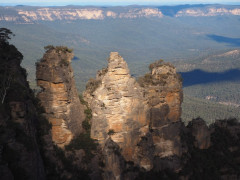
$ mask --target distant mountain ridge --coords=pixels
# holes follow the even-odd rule
[[[112,7],[78,6],[50,7],[36,7],[26,6],[4,7],[0,7],[0,21],[3,21],[19,23],[31,24],[38,21],[50,21],[65,20],[69,21],[80,20],[102,20],[107,18],[118,19],[124,19],[149,18],[161,18],[165,16],[179,17],[186,16],[191,16],[195,17],[200,16],[212,16],[235,15],[240,15],[240,6],[236,5],[203,5],[190,5],[168,6],[138,6]]]

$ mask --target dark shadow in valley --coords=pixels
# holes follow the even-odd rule
[[[222,43],[226,43],[232,46],[240,46],[240,38],[233,38],[222,36],[212,34],[208,34],[207,37],[217,42]]]
[[[81,59],[76,56],[74,56],[72,60],[75,61],[79,61]]]
[[[239,81],[240,83],[240,70],[238,69],[232,69],[227,71],[221,72],[208,72],[198,69],[195,70],[187,72],[180,72],[181,75],[183,79],[183,86],[186,87],[194,85],[211,83],[220,82],[224,82],[228,81],[233,82]]]
[[[189,8],[202,8],[208,5],[198,4],[192,5],[188,4],[184,4],[186,5],[169,6],[159,6],[158,9],[166,16],[174,17],[178,12],[178,11]]]

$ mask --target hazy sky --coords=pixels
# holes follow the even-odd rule
[[[157,4],[184,4],[209,3],[213,3],[236,4],[240,4],[240,0],[69,0],[71,1],[65,0],[40,0],[42,1],[36,0],[0,0],[0,4],[10,4],[17,5],[15,4],[34,5],[34,4],[41,5],[67,5],[71,4],[80,5],[124,5],[137,4],[141,5],[142,4],[146,5]]]

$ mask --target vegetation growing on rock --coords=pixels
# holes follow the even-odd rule
[[[87,162],[93,158],[94,156],[93,152],[97,150],[97,147],[98,145],[96,141],[90,137],[91,124],[90,123],[92,116],[92,112],[90,108],[88,106],[87,102],[83,99],[81,95],[79,97],[80,101],[85,107],[86,108],[84,111],[85,115],[85,119],[82,123],[82,127],[84,128],[85,132],[80,134],[73,138],[69,144],[65,146],[65,149],[68,151],[73,151],[82,149],[85,152],[84,159]]]
[[[102,81],[98,80],[92,78],[90,79],[89,80],[86,85],[86,90],[88,90],[91,94],[100,86],[101,82]]]
[[[73,51],[73,49],[69,49],[68,47],[64,46],[59,46],[47,45],[49,46],[45,46],[44,48],[46,51],[55,50],[56,50],[57,53],[63,52],[64,53],[72,53]]]
[[[8,76],[8,71],[14,74],[0,106],[0,172],[1,178],[6,179],[1,173],[6,171],[10,179],[86,179],[96,174],[100,174],[97,179],[113,179],[117,178],[124,179],[153,179],[157,178],[208,179],[239,179],[240,135],[240,122],[236,119],[217,121],[208,127],[201,118],[194,119],[186,128],[181,121],[182,84],[174,68],[169,65],[162,65],[162,61],[151,65],[151,73],[144,77],[144,88],[139,87],[138,83],[130,76],[126,62],[118,53],[111,53],[109,61],[109,68],[99,73],[102,79],[91,83],[87,93],[92,93],[101,85],[102,94],[96,94],[89,99],[90,105],[81,96],[77,97],[76,92],[66,93],[66,96],[62,96],[67,90],[75,88],[67,83],[73,82],[73,76],[66,78],[71,69],[60,67],[58,63],[61,59],[47,59],[43,63],[50,61],[51,68],[40,73],[39,83],[46,89],[52,87],[49,91],[56,93],[44,95],[41,101],[36,99],[26,80],[26,73],[20,66],[22,56],[13,45],[6,44],[0,47],[2,61],[8,65],[1,69],[4,75],[0,75],[1,80]],[[53,143],[51,131],[55,129],[59,136],[66,135],[59,132],[59,128],[64,126],[70,129],[75,133],[70,143],[63,148],[59,148],[57,142]],[[76,109],[85,113],[85,119],[74,124],[64,119],[69,109],[63,109],[72,102],[77,105]],[[93,133],[96,139],[105,133],[105,138],[101,142],[101,147],[90,137]],[[80,132],[74,131],[75,125],[84,129]],[[40,106],[47,99],[44,109]],[[72,99],[67,99],[71,94],[75,93]],[[103,156],[104,161],[99,161],[99,156]],[[64,111],[63,119],[58,119]],[[52,55],[56,58],[55,54],[48,54],[47,58]],[[58,97],[57,101],[53,101],[57,94]],[[2,83],[0,88],[4,87],[6,83]],[[52,109],[56,103],[58,108]],[[87,171],[94,167],[93,172]],[[42,67],[48,67],[45,63]],[[55,116],[55,112],[61,112]],[[82,104],[86,107],[81,109]],[[166,83],[161,83],[162,79]],[[54,74],[59,76],[50,76]]]
[[[109,129],[108,134],[110,136],[115,134],[115,131],[113,129]]]

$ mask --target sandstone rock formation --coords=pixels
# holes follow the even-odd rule
[[[88,20],[101,20],[109,18],[128,19],[134,19],[142,17],[150,18],[151,17],[162,18],[163,16],[162,12],[157,8],[136,7],[134,8],[124,8],[120,12],[118,7],[117,9],[114,8],[88,7],[60,7],[56,8],[46,7],[40,7],[33,9],[23,8],[17,7],[15,8],[11,8],[11,14],[7,13],[3,13],[0,17],[0,21],[4,21],[20,23],[31,24],[40,21],[56,21],[61,20],[65,21]],[[9,11],[9,7],[7,8],[2,7],[2,10]]]
[[[160,60],[150,65],[151,73],[144,76],[149,78],[151,80],[147,80],[143,85],[145,88],[146,94],[148,101],[149,106],[151,107],[150,112],[150,116],[151,128],[154,129],[165,125],[171,122],[178,122],[181,115],[181,106],[183,94],[182,89],[182,83],[180,77],[177,73],[175,67],[168,63],[164,63]]]
[[[113,52],[110,54],[108,68],[102,70],[98,72],[96,80],[93,80],[88,83],[88,89],[85,93],[85,98],[89,103],[93,114],[91,132],[91,137],[98,140],[100,144],[104,144],[105,139],[108,137],[108,132],[111,130],[115,131],[111,137],[114,142],[118,143],[123,150],[124,157],[128,160],[132,160],[133,158],[134,149],[137,143],[139,137],[143,135],[148,129],[147,124],[147,105],[143,103],[144,101],[143,94],[143,90],[134,79],[130,76],[128,67],[126,63],[120,55],[116,52]]]
[[[88,20],[100,20],[112,18],[113,19],[125,19],[148,18],[160,18],[171,15],[176,17],[189,16],[195,17],[208,16],[222,16],[226,15],[231,16],[240,16],[240,9],[238,6],[216,5],[209,5],[197,8],[193,6],[182,8],[176,11],[176,7],[168,8],[168,12],[164,7],[155,8],[157,7],[110,7],[79,7],[75,6],[71,7],[70,6],[62,7],[35,7],[33,8],[24,6],[24,7],[19,6],[13,7],[1,7],[1,12],[0,21],[4,21],[17,23],[22,24],[33,24],[37,22],[44,21],[58,21],[60,20],[65,21]]]
[[[118,180],[122,179],[122,173],[124,169],[124,158],[119,154],[120,150],[119,146],[110,138],[108,138],[104,146],[103,151],[105,168],[104,169],[104,173],[103,178],[106,179],[110,179],[108,180],[114,179]]]
[[[139,78],[139,83],[144,89],[144,94],[147,101],[149,112],[149,127],[151,131],[151,135],[152,143],[154,147],[154,151],[148,161],[152,164],[148,164],[152,166],[154,162],[158,167],[154,166],[160,170],[165,168],[178,170],[176,169],[180,168],[176,166],[178,157],[180,157],[185,150],[182,148],[181,135],[184,125],[180,120],[181,114],[181,106],[183,93],[182,90],[182,84],[180,76],[176,73],[176,68],[169,63],[165,63],[161,60],[149,65],[151,72],[147,74],[143,77]],[[161,159],[165,159],[168,158],[173,158],[176,160],[172,163],[168,163],[169,166],[161,166]],[[154,158],[157,162],[152,161]],[[147,156],[143,156],[145,160]]]
[[[0,91],[0,176],[2,180],[17,179],[34,179],[38,180],[51,179],[122,179],[126,180],[137,179],[200,179],[240,179],[240,124],[238,119],[219,120],[207,127],[204,121],[200,118],[195,119],[185,127],[180,119],[181,112],[182,92],[181,79],[172,65],[158,61],[150,65],[151,72],[136,81],[131,77],[126,63],[118,53],[110,53],[108,68],[98,71],[97,78],[89,81],[85,95],[93,112],[91,135],[102,145],[97,147],[95,143],[89,136],[90,125],[83,123],[86,131],[78,136],[64,149],[58,148],[65,144],[70,137],[81,132],[82,108],[78,99],[71,69],[69,64],[72,56],[70,50],[64,47],[49,47],[42,60],[37,65],[38,84],[44,89],[39,95],[46,110],[45,115],[53,126],[53,140],[58,146],[54,145],[50,131],[51,127],[46,119],[42,116],[43,111],[28,84],[25,70],[20,65],[23,56],[15,47],[5,42],[0,42],[0,78],[1,82]],[[91,111],[86,102],[82,101],[87,107],[86,120],[90,120],[92,116]]]
[[[211,16],[240,16],[240,9],[238,6],[218,5],[208,5],[201,7],[194,7],[194,4],[192,7],[187,6],[176,11],[176,7],[168,8],[168,12],[164,7],[155,8],[157,7],[110,7],[79,7],[75,6],[57,7],[35,7],[33,8],[24,6],[24,7],[19,6],[13,7],[1,7],[1,12],[0,21],[4,21],[17,23],[22,24],[33,24],[37,22],[44,21],[65,21],[88,20],[100,20],[112,18],[113,19],[124,19],[149,18],[161,18],[165,16],[173,16],[177,17],[188,16],[194,17]]]
[[[184,124],[180,123],[182,95],[182,85],[176,70],[172,65],[159,62],[152,64],[151,73],[141,78],[139,83],[129,75],[129,70],[126,63],[120,55],[116,52],[111,52],[108,62],[108,67],[98,72],[96,79],[88,82],[86,91],[84,94],[86,101],[88,102],[93,113],[91,132],[91,137],[98,140],[100,144],[104,145],[106,139],[110,135],[113,141],[119,145],[122,150],[123,157],[128,161],[134,161],[134,163],[149,170],[153,167],[153,161],[154,157],[158,157],[162,158],[176,155],[179,156],[182,154],[180,132],[181,126]]]
[[[70,142],[74,135],[79,134],[82,130],[82,122],[84,118],[83,108],[80,102],[75,84],[75,81],[73,77],[73,71],[70,62],[73,57],[73,53],[68,49],[64,47],[49,47],[49,48],[41,60],[36,66],[37,70],[36,74],[37,76],[37,84],[43,89],[38,95],[38,97],[41,101],[42,106],[45,108],[46,114],[47,119],[52,123],[52,136],[53,140],[57,145],[62,147]]]
[[[194,145],[198,148],[201,149],[208,149],[210,147],[211,143],[211,133],[204,120],[199,118],[195,119],[193,119],[188,125],[189,130],[190,128],[191,133],[195,139]]]
[[[190,9],[191,8],[187,9],[181,10],[177,12],[176,17],[187,16],[196,16],[194,17],[203,16],[215,16],[232,15],[240,15],[240,9],[238,8],[234,8],[230,9],[222,7],[211,7],[211,6],[205,9],[200,8]]]
[[[118,53],[110,53],[108,68],[99,71],[95,80],[91,79],[87,85],[87,90],[84,95],[92,110],[93,114],[91,134],[102,145],[98,147],[98,152],[94,152],[94,157],[87,162],[83,162],[84,153],[93,153],[79,149],[75,151],[69,151],[59,148],[53,144],[47,123],[41,125],[42,116],[37,102],[28,86],[24,70],[19,67],[20,62],[14,57],[10,59],[7,69],[14,73],[14,80],[6,94],[5,104],[0,104],[0,170],[0,179],[48,179],[53,177],[57,179],[65,178],[70,179],[74,178],[85,179],[89,177],[93,179],[159,179],[163,178],[196,179],[200,177],[204,179],[239,179],[240,147],[239,141],[240,125],[237,119],[217,121],[209,127],[199,118],[192,121],[186,128],[180,120],[181,111],[182,93],[181,79],[172,65],[159,61],[150,65],[151,72],[137,81],[130,76],[126,63]],[[53,134],[55,142],[60,147],[67,142],[61,136],[56,137],[57,133],[66,137],[70,137],[81,132],[81,125],[82,121],[70,118],[77,116],[75,110],[81,111],[76,91],[70,91],[75,89],[70,64],[71,54],[66,48],[50,48],[38,65],[38,83],[44,89],[39,95],[46,110],[45,115],[53,125]],[[78,140],[84,144],[89,145],[89,138]],[[0,67],[0,71],[7,73],[6,68]],[[42,146],[40,155],[38,146]],[[41,136],[36,139],[36,133]],[[2,51],[3,57],[6,50]],[[91,170],[91,175],[87,170]]]
[[[15,46],[11,45],[7,42],[3,42],[4,38],[1,38],[0,43],[0,79],[1,83],[0,88],[0,96],[1,100],[0,107],[0,179],[4,180],[19,179],[26,179],[45,180],[45,173],[44,166],[40,152],[36,134],[37,129],[36,125],[38,119],[34,101],[34,96],[33,92],[30,88],[26,78],[26,71],[20,65],[23,58],[22,54],[17,50]]]

